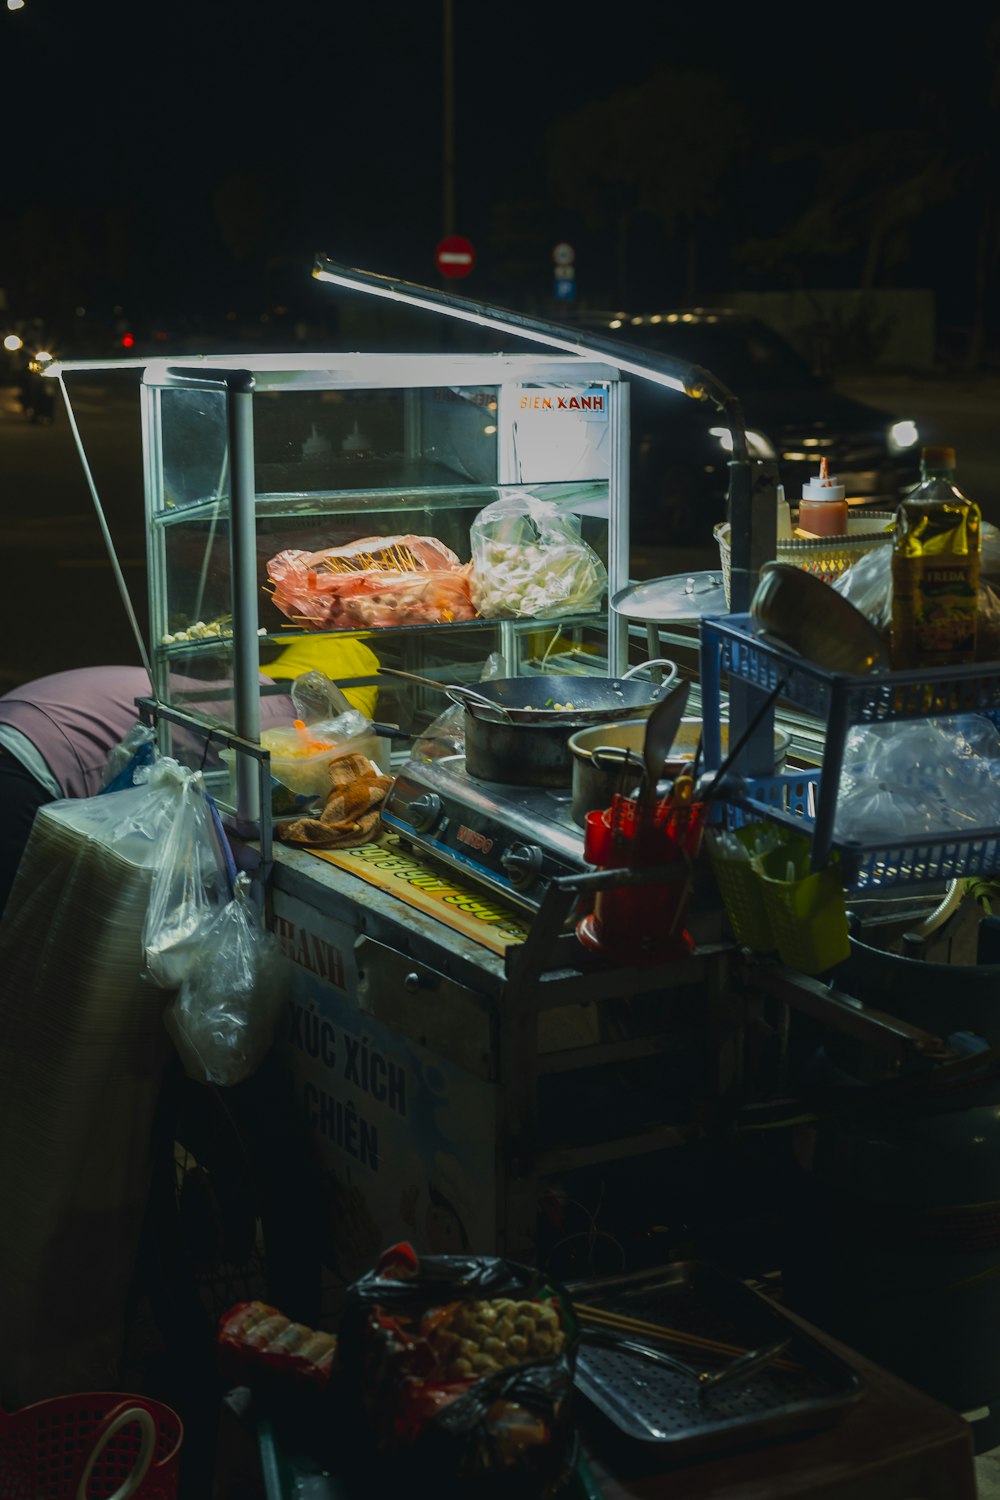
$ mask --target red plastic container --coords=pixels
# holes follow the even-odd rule
[[[700,802],[674,806],[667,799],[650,805],[616,795],[610,808],[590,812],[585,819],[584,858],[598,869],[653,867],[681,862],[688,868],[683,876],[668,881],[609,888],[596,893],[593,910],[577,924],[577,936],[583,945],[620,962],[635,964],[669,961],[689,956],[695,944],[683,926],[692,883],[692,865],[701,845],[705,809]]]
[[[49,1398],[8,1414],[0,1410],[0,1495],[7,1500],[121,1500],[176,1500],[183,1424],[172,1408],[146,1397],[114,1392],[90,1392]]]

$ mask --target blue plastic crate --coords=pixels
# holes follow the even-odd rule
[[[707,765],[718,748],[722,673],[752,686],[751,704],[784,683],[780,697],[823,719],[826,726],[821,771],[790,771],[774,777],[746,777],[746,799],[726,806],[722,819],[734,826],[757,820],[771,820],[811,831],[813,867],[822,869],[834,851],[839,856],[845,888],[857,890],[996,873],[1000,868],[1000,828],[984,828],[884,842],[834,841],[833,828],[847,732],[856,725],[978,712],[1000,724],[1000,662],[855,676],[832,673],[753,635],[750,616],[743,613],[701,621],[701,683]]]
[[[762,640],[754,634],[749,613],[702,620],[702,653],[707,645],[718,649],[721,670],[768,692],[784,679],[783,697],[825,720],[832,711],[845,716],[849,725],[966,713],[1000,713],[1000,662],[931,669],[914,669],[863,675],[835,674]]]

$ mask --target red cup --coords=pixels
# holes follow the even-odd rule
[[[593,910],[578,926],[578,935],[584,944],[624,963],[660,962],[688,956],[695,945],[683,926],[692,884],[691,873],[669,881],[600,890],[595,895]],[[647,804],[616,796],[610,808],[589,813],[585,821],[584,858],[599,869],[666,865],[681,861],[691,864],[700,846],[704,815],[702,803],[673,808],[666,802]]]

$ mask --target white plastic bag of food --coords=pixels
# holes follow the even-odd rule
[[[196,1081],[229,1087],[241,1082],[255,1072],[271,1046],[285,993],[286,963],[276,936],[264,929],[253,900],[249,875],[241,871],[236,878],[233,897],[216,916],[207,935],[212,960],[194,968],[165,1012],[163,1019],[189,1077]]]
[[[600,606],[607,584],[607,570],[597,553],[582,538],[580,516],[524,491],[503,497],[478,513],[470,529],[472,568],[470,582],[473,601],[481,615],[488,617],[554,617],[594,609]]]
[[[174,762],[160,761],[156,769],[163,775],[176,779],[176,809],[164,839],[152,880],[143,932],[143,947],[147,977],[163,989],[174,989],[183,982],[211,951],[205,945],[216,916],[231,897],[235,873],[231,852],[200,772],[189,771]]]

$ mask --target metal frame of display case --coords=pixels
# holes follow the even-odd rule
[[[518,355],[449,356],[338,356],[305,354],[300,356],[261,356],[251,360],[213,361],[147,361],[143,375],[143,423],[146,464],[147,522],[158,482],[156,467],[161,461],[158,394],[171,388],[217,391],[225,393],[231,485],[234,682],[237,734],[246,741],[260,740],[258,626],[255,568],[255,464],[252,403],[258,390],[280,389],[389,388],[386,372],[393,371],[392,386],[406,390],[443,381],[448,371],[465,377],[450,384],[503,386],[521,380],[603,383],[617,394],[609,403],[608,548],[608,597],[603,612],[610,672],[624,668],[628,636],[610,607],[610,596],[627,581],[627,445],[621,402],[628,398],[615,370],[590,362]],[[241,835],[253,838],[264,816],[254,766],[238,754],[236,824]],[[537,628],[536,620],[498,621],[502,649],[507,657],[516,661],[518,629]],[[501,443],[494,488],[531,485],[512,474],[509,450]]]
[[[259,619],[255,553],[257,513],[253,401],[265,392],[348,390],[427,390],[479,386],[511,389],[515,383],[603,385],[609,393],[607,471],[594,482],[607,487],[607,601],[586,618],[606,642],[608,674],[617,675],[627,666],[628,627],[610,607],[610,598],[628,582],[628,388],[613,365],[575,355],[523,354],[362,354],[312,352],[247,356],[127,359],[119,361],[69,361],[52,365],[48,372],[60,379],[71,426],[126,607],[160,702],[166,698],[167,651],[158,640],[166,615],[164,562],[153,532],[163,522],[156,497],[162,495],[164,452],[161,397],[169,389],[216,392],[224,399],[228,496],[217,494],[214,502],[229,506],[232,634],[222,639],[232,654],[234,721],[229,726],[238,741],[259,742]],[[141,404],[151,642],[147,657],[106,524],[64,377],[113,368],[141,371]],[[235,820],[242,837],[255,837],[263,817],[257,769],[242,753],[236,755]],[[468,479],[463,487],[497,494],[508,486],[545,488],[572,481],[521,479],[515,469],[509,425],[497,434],[493,480]],[[493,621],[499,645],[517,675],[521,638],[548,622],[543,618]],[[169,721],[203,733],[204,721],[192,715]],[[443,634],[457,627],[442,623],[426,628]],[[358,495],[373,490],[359,473]]]

